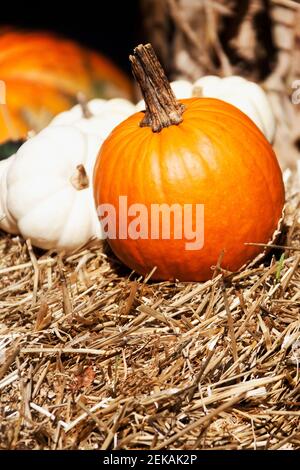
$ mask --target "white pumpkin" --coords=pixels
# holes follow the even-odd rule
[[[33,245],[45,249],[64,250],[68,252],[80,247],[93,237],[101,238],[102,234],[94,203],[91,179],[95,160],[102,140],[94,136],[88,136],[75,127],[65,125],[48,127],[22,145],[8,167],[6,178],[6,210],[9,220],[13,221],[19,232],[24,238],[30,238]]]
[[[92,177],[95,161],[101,144],[115,126],[135,112],[135,106],[127,100],[119,98],[110,100],[94,99],[87,103],[83,101],[71,109],[56,116],[47,128],[29,139],[14,156],[0,164],[0,228],[15,234],[19,233],[25,238],[30,238],[33,245],[45,249],[63,250],[69,252],[83,245],[91,238],[102,238],[103,234],[94,203],[92,184]]]
[[[120,123],[132,114],[136,112],[135,106],[128,100],[120,98],[116,98],[110,100],[94,99],[86,103],[83,102],[75,106],[68,111],[61,113],[54,118],[50,124],[50,126],[57,125],[71,125],[79,129],[83,132],[90,135],[96,135],[104,139],[105,139],[112,130]]]
[[[5,231],[12,234],[19,234],[18,228],[15,222],[9,213],[7,206],[7,173],[10,166],[12,162],[15,158],[15,155],[13,155],[8,158],[0,161],[0,228]]]
[[[195,96],[199,96],[216,98],[227,102],[235,106],[248,115],[271,143],[274,139],[275,131],[275,118],[266,94],[262,88],[256,83],[249,81],[242,77],[237,76],[233,76],[222,78],[215,76],[205,76],[200,78],[193,84],[185,80],[178,80],[171,83],[171,86],[177,98],[180,99],[189,98]],[[139,111],[144,109],[144,102],[140,101],[135,108]]]

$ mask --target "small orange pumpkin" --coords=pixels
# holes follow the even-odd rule
[[[84,93],[88,99],[94,97],[111,98],[115,96],[123,96],[127,98],[131,97],[131,84],[125,75],[107,59],[100,54],[83,47],[70,40],[63,39],[47,33],[39,32],[33,33],[27,32],[9,31],[0,34],[0,78],[6,85],[6,106],[0,104],[0,142],[13,138],[25,137],[29,129],[39,130],[50,122],[54,115],[71,107],[76,101],[76,94],[80,91]]]
[[[116,236],[108,240],[113,251],[127,266],[144,275],[156,268],[152,279],[164,280],[203,281],[211,278],[214,267],[223,251],[222,267],[230,271],[236,271],[259,254],[263,248],[246,243],[269,243],[281,217],[285,198],[282,176],[276,157],[269,143],[253,122],[243,113],[233,106],[217,99],[203,98],[186,99],[177,102],[151,48],[148,44],[135,49],[135,56],[131,58],[134,73],[141,87],[146,105],[146,112],[134,114],[116,128],[102,145],[94,171],[94,193],[96,205],[111,204],[116,208]],[[178,227],[173,219],[169,239],[124,237],[124,220],[119,222],[120,213],[119,196],[127,196],[128,207],[136,203],[145,205],[150,215],[152,205],[156,204],[203,205],[204,209],[204,243],[201,249],[195,250],[186,249],[187,238],[178,239],[173,235]],[[126,232],[134,219],[128,216]],[[120,227],[123,233],[120,237]]]

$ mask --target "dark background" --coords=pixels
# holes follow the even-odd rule
[[[115,61],[124,71],[129,72],[128,56],[136,45],[144,40],[138,0],[103,0],[68,2],[64,0],[47,2],[43,0],[39,2],[25,1],[21,3],[8,0],[8,2],[1,2],[0,13],[0,27],[9,26],[34,30],[48,30],[76,40],[107,55]]]

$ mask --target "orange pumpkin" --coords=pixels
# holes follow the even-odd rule
[[[69,108],[76,102],[76,94],[81,91],[89,98],[95,97],[110,98],[117,96],[131,97],[131,84],[125,75],[107,59],[100,54],[80,46],[74,42],[45,33],[13,32],[3,32],[0,36],[0,80],[4,81],[6,86],[6,107],[1,103],[0,110],[0,143],[10,138],[19,138],[26,135],[27,131],[32,129],[38,130],[47,125],[54,115]]]
[[[108,241],[113,251],[127,266],[144,275],[156,267],[153,278],[161,280],[204,281],[210,278],[222,252],[224,253],[221,266],[230,271],[236,271],[259,254],[263,248],[246,243],[268,243],[277,227],[282,214],[284,202],[284,189],[281,172],[275,155],[269,143],[253,122],[243,113],[233,106],[217,99],[195,98],[176,101],[151,48],[147,45],[135,48],[135,56],[131,58],[134,73],[141,86],[146,106],[146,113],[136,113],[114,129],[101,148],[94,172],[94,193],[96,205],[111,204],[116,208],[116,237],[112,236]],[[127,196],[127,207],[137,203],[145,205],[149,216],[153,204],[181,205],[190,204],[195,208],[198,203],[204,206],[204,245],[196,250],[187,249],[187,238],[177,239],[174,235],[177,229],[175,217],[171,222],[170,239],[154,239],[148,234],[148,238],[123,236],[139,213],[129,215],[126,222],[121,212],[119,196]],[[109,221],[103,213],[105,224]]]

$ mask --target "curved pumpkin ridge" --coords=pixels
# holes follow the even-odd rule
[[[101,187],[104,187],[107,192],[113,197],[113,192],[118,196],[114,201],[114,206],[118,208],[118,200],[119,196],[127,195],[130,188],[127,187],[121,191],[121,186],[124,182],[124,174],[132,174],[128,170],[128,164],[126,158],[113,158],[117,151],[122,155],[125,154],[125,150],[128,145],[127,139],[123,137],[122,133],[113,141],[112,138],[115,133],[113,130],[109,137],[104,142],[102,146],[105,147],[109,147],[109,152],[111,156],[111,166],[107,169],[105,173],[100,172],[101,180]],[[97,160],[94,170],[94,194],[96,202],[99,202],[99,191],[97,191],[97,187],[95,179],[99,172],[99,160]],[[130,178],[128,180],[128,186],[133,184],[135,181]],[[119,229],[118,219],[117,221],[117,234]],[[113,142],[111,145],[110,142]]]
[[[257,141],[264,149],[269,148],[269,144],[260,130],[242,111],[235,109],[240,112],[241,116],[240,117],[246,118],[251,125],[252,126],[246,127],[253,132],[253,131],[257,130],[260,137]],[[269,188],[274,185],[269,181],[270,172],[268,170],[264,176],[265,180],[269,193],[272,197],[272,190]],[[239,134],[235,133],[234,135],[234,139],[239,140],[240,146],[245,146],[244,140],[239,137]],[[223,128],[225,132],[230,132],[232,128],[229,126],[224,126],[222,122],[218,124]],[[234,117],[236,123],[240,122],[239,123],[243,125],[243,121],[241,122],[238,118]],[[233,107],[228,103],[222,102],[226,107]],[[226,117],[232,118],[232,115],[226,113]],[[249,158],[250,157],[246,157],[245,159],[246,165]],[[213,112],[212,107],[209,107],[209,112]],[[215,122],[212,118],[211,123],[215,126]],[[205,119],[205,122],[208,123],[210,119]],[[263,169],[262,165],[259,166],[260,170]],[[273,152],[275,159],[277,155]],[[268,159],[268,153],[266,157]],[[190,127],[193,128],[192,124]],[[258,159],[258,163],[260,162]],[[197,116],[194,117],[197,118]],[[252,156],[255,157],[255,155]],[[279,169],[279,163],[278,166]]]
[[[204,185],[209,183],[211,187],[211,192],[215,192],[214,187],[217,189],[218,185],[217,181],[215,182],[216,177],[214,165],[212,169],[207,160],[207,142],[205,141],[205,153],[203,150],[203,139],[211,141],[210,140],[206,133],[202,130],[200,125],[193,133],[190,133],[190,129],[185,128],[186,133],[191,139],[189,140],[195,141],[197,147],[197,143],[201,141],[201,149],[199,153],[197,153],[197,148],[193,150],[186,158],[192,160],[196,162],[195,169],[195,175],[193,175],[193,180],[195,176],[197,181],[201,181]],[[198,201],[197,198],[191,201],[192,204],[199,203],[204,203],[205,201],[200,198],[204,195],[201,196],[201,186]],[[222,246],[214,260],[212,260],[212,264],[216,264],[218,259],[221,252],[224,247]],[[186,149],[191,148],[191,142],[185,142]],[[208,158],[211,161],[212,156],[210,151]],[[190,202],[187,195],[186,203]],[[192,125],[191,121],[186,120]],[[225,160],[222,165],[226,164]],[[214,153],[214,160],[215,158],[215,151]],[[197,172],[198,169],[199,175]],[[198,166],[196,169],[196,165]]]
[[[257,159],[255,154],[252,154],[253,148],[248,149],[249,155],[245,156],[244,161],[244,166],[248,166],[249,156],[255,160],[260,172],[264,179],[266,187],[271,198],[273,203],[275,203],[272,194],[272,188],[274,185],[274,181],[270,182],[270,175],[272,175],[272,170],[270,173],[269,169],[265,170],[264,169],[266,165],[267,161],[269,157],[269,152],[266,152],[266,149],[269,148],[269,144],[261,133],[257,127],[260,134],[260,138],[256,140],[256,144],[262,148],[262,152],[260,153],[266,154],[263,162],[259,159]],[[238,133],[235,133],[233,137],[234,137],[234,142],[237,141],[241,147],[246,148],[245,140],[240,137]],[[269,166],[273,166],[273,158],[277,159],[273,151],[273,157],[270,161]],[[225,129],[230,133],[232,128],[229,125],[229,129]],[[278,167],[279,170],[279,164]]]
[[[165,172],[168,173],[167,156],[165,160],[159,158],[160,155],[164,154],[165,150],[164,145],[164,139],[157,138],[157,135],[152,133],[152,146],[144,149],[144,153],[148,157],[151,151],[151,161],[147,157],[148,163],[146,169],[146,174],[151,178],[150,180],[153,185],[152,191],[157,198],[153,200],[153,204],[162,204],[168,201],[168,191],[169,189],[166,184],[166,180],[163,176]],[[164,248],[163,244],[156,244],[157,255],[160,260],[160,272],[165,273],[168,260],[168,254]],[[151,254],[147,254],[145,257],[147,261],[146,266],[151,266],[152,260]],[[147,201],[148,197],[147,196],[148,189],[146,179],[143,186],[146,197],[143,201]],[[153,160],[155,159],[157,172],[153,174]],[[151,208],[149,204],[146,204],[150,215],[151,213]],[[158,171],[160,179],[156,180],[157,173]],[[136,252],[139,248],[137,245]],[[172,225],[171,227],[171,234],[172,232]],[[145,172],[145,167],[143,173]],[[155,272],[154,277],[155,279]]]
[[[130,169],[128,174],[132,176],[133,179],[137,179],[142,182],[144,179],[145,164],[148,159],[148,151],[150,147],[152,150],[155,145],[155,141],[152,131],[151,134],[147,134],[142,141],[138,138],[138,145],[141,150],[137,159],[136,158],[137,162],[132,161],[132,165]],[[133,242],[134,246],[133,249],[138,261],[142,265],[148,266],[152,263],[146,251],[139,249],[139,240]],[[135,190],[135,196],[137,193],[137,198],[136,195],[134,201],[130,196],[129,204],[139,203],[143,204],[147,197],[146,193],[148,189],[145,184],[139,185],[137,192]],[[129,184],[128,186],[126,195],[132,192]],[[148,225],[148,237],[151,229]],[[136,165],[136,169],[134,168]]]
[[[272,189],[271,189],[274,185],[274,181],[270,181],[270,176],[273,173],[268,170],[266,171],[261,171],[264,169],[268,158],[270,161],[270,165],[273,166],[276,159],[275,155],[273,152],[269,154],[269,152],[265,153],[266,149],[270,150],[270,147],[268,143],[261,133],[257,127],[258,134],[260,135],[260,139],[257,139],[257,145],[261,146],[263,151],[261,153],[265,154],[265,159],[263,160],[257,159],[255,154],[244,157],[244,166],[249,161],[249,156],[253,158],[256,162],[256,164],[259,164],[259,169],[262,176],[263,177],[269,193],[271,201],[276,205],[280,201],[276,201],[272,196]],[[245,141],[239,138],[239,134],[235,131],[233,143],[238,139],[240,146],[245,147]],[[224,128],[223,124],[222,124],[224,131],[231,133],[232,126],[228,126],[228,128]],[[275,186],[281,181],[281,177],[275,182]],[[279,165],[277,163],[278,169],[278,175],[280,175]],[[247,150],[253,151],[252,146]],[[214,121],[212,119],[212,125],[214,125]],[[252,124],[253,121],[247,120]],[[271,154],[273,158],[269,158]],[[240,114],[243,115],[242,111]],[[243,122],[240,123],[242,126]]]
[[[139,150],[136,159],[132,159],[130,167],[127,169],[129,177],[128,180],[128,184],[125,188],[125,192],[128,197],[128,205],[138,203],[142,203],[147,199],[146,192],[148,188],[143,183],[136,188],[134,184],[135,180],[142,181],[145,179],[145,165],[148,159],[148,152],[150,148],[157,154],[157,150],[155,150],[155,139],[152,131],[147,128],[143,128],[143,139],[135,133],[132,142],[136,144]],[[146,252],[139,248],[139,241],[132,241],[131,242],[133,252],[134,252],[139,264],[147,266],[149,265],[149,258]],[[134,199],[130,196],[134,192]],[[134,181],[132,186],[129,181]],[[130,263],[129,258],[126,262]],[[159,167],[157,172],[160,172]],[[150,232],[150,227],[148,227],[148,228]]]
[[[247,154],[243,155],[241,154],[240,156],[243,162],[243,165],[246,169],[251,163],[251,159],[256,156],[249,154],[249,150],[246,146],[244,140],[239,138],[235,132],[234,137],[234,141],[238,141],[240,147],[244,148]],[[207,119],[205,120],[205,124],[211,123],[212,127],[209,130],[210,140],[216,144],[220,146],[219,132],[215,130],[215,121]],[[225,126],[219,123],[219,125],[224,133],[230,135],[231,133],[231,126]],[[268,182],[265,177],[267,175],[262,174],[265,180],[270,196],[271,196],[271,193]],[[191,120],[190,130],[192,130],[195,127]],[[233,170],[229,165],[228,170],[229,173],[233,171]],[[226,148],[224,148],[223,151],[224,155],[226,152]],[[238,175],[237,173],[236,178],[238,182]],[[237,123],[239,121],[236,121],[236,125]]]
[[[243,127],[247,129],[251,134],[255,134],[261,136],[265,141],[265,137],[262,132],[252,120],[242,111],[229,103],[215,98],[190,98],[186,99],[178,100],[185,105],[187,101],[191,101],[189,104],[189,117],[192,118],[194,113],[196,114],[196,118],[199,119],[198,111],[205,112],[217,113],[220,118],[220,122],[220,124],[224,124],[224,119],[221,118],[228,118],[237,123],[242,123]],[[235,111],[234,115],[232,112],[233,108]],[[268,141],[265,143],[269,144]]]
[[[165,151],[164,146],[164,140],[156,137],[158,136],[150,131],[148,138],[148,145],[142,147],[139,143],[139,148],[142,148],[142,155],[140,169],[140,179],[143,183],[139,188],[139,201],[145,204],[147,200],[147,195],[149,188],[149,182],[151,182],[152,187],[151,189],[158,198],[153,200],[153,204],[161,204],[168,199],[168,187],[164,187],[164,178],[161,176],[167,171],[168,171],[166,159],[164,160],[159,159],[159,156]],[[146,250],[140,249],[139,244],[139,240],[135,244],[135,252],[140,259],[141,257],[143,261],[140,265],[151,266],[152,260],[153,262],[151,255],[147,254]],[[160,267],[160,271],[164,270],[163,266],[167,265],[168,258],[168,254],[161,245],[156,246],[157,254],[161,262]],[[153,174],[153,162],[155,162],[156,169],[155,174]],[[151,212],[151,207],[146,203],[149,215]],[[150,181],[144,177],[145,174],[152,177]],[[150,162],[148,158],[149,152],[151,152],[152,157]],[[149,224],[149,231],[151,231],[151,224]],[[156,179],[158,175],[158,180]]]

